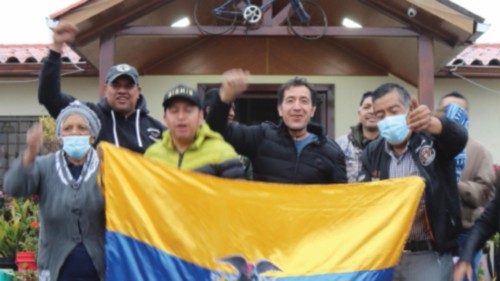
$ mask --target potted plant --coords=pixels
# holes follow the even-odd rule
[[[16,259],[16,255],[18,263],[23,264],[23,269],[29,269],[17,276],[15,280],[31,280],[30,273],[32,268],[36,269],[36,253],[38,241],[38,230],[39,226],[38,219],[38,213],[39,211],[36,197],[26,200],[18,200],[5,196],[0,190],[0,269],[4,268],[17,270]],[[59,148],[59,143],[55,133],[55,120],[49,116],[41,116],[38,121],[43,125],[44,143],[42,154],[55,151]]]
[[[37,268],[36,263],[36,255],[38,243],[38,231],[39,225],[38,221],[35,217],[29,219],[30,223],[30,227],[23,237],[22,241],[20,241],[18,249],[16,253],[16,259],[15,261],[19,271],[36,271]]]
[[[38,233],[38,228],[34,229],[33,226],[37,226],[38,206],[36,202],[32,199],[18,200],[11,198],[6,199],[5,207],[0,213],[0,267],[7,268],[16,268],[14,261],[15,261],[16,252],[20,250],[22,244],[26,244],[26,246],[33,243],[32,239],[37,239]]]
[[[16,202],[12,202],[7,199],[5,208],[1,210],[0,217],[0,268],[6,268],[17,269],[15,262],[15,254],[17,250],[18,241],[22,235],[22,224],[17,216],[16,206],[18,206]]]
[[[6,232],[10,232],[10,225],[7,224],[6,219],[6,210],[4,207],[5,201],[5,197],[2,191],[0,191],[0,200],[1,204],[0,211],[0,269],[15,269],[15,263],[13,257],[8,255],[9,251],[8,241],[5,240]],[[2,276],[0,272],[0,276]]]

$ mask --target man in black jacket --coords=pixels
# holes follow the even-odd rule
[[[110,68],[107,74],[105,89],[105,97],[101,99],[99,103],[86,103],[98,116],[102,124],[102,129],[95,143],[104,140],[140,153],[144,152],[146,148],[160,138],[164,126],[149,115],[144,96],[140,92],[140,87],[138,83],[138,71],[133,67],[126,64],[119,64]],[[39,79],[38,98],[40,103],[44,105],[53,118],[57,118],[59,112],[73,101],[74,97],[61,93],[60,85],[61,67],[61,53],[64,44],[73,42],[77,32],[76,26],[69,23],[60,22],[53,30],[53,42],[49,47],[49,54],[44,63]]]
[[[374,114],[379,120],[377,124],[381,137],[373,141],[366,147],[362,157],[363,169],[360,179],[365,181],[413,176],[421,176],[425,181],[425,191],[417,211],[401,260],[395,270],[394,280],[406,280],[439,281],[451,279],[453,270],[452,251],[456,250],[456,239],[461,227],[459,199],[454,166],[454,158],[465,146],[467,139],[467,133],[463,127],[446,118],[440,119],[432,115],[430,109],[424,105],[419,105],[416,99],[412,99],[408,92],[401,85],[387,83],[374,90],[373,99]]]
[[[248,157],[252,162],[254,179],[259,181],[303,184],[318,183],[343,183],[347,182],[345,159],[340,147],[331,139],[325,135],[321,126],[310,123],[316,109],[316,103],[315,92],[311,85],[303,79],[295,78],[284,84],[278,91],[278,112],[282,120],[278,125],[268,122],[252,126],[247,126],[233,122],[227,123],[228,113],[232,103],[247,87],[248,72],[234,69],[225,73],[220,92],[212,106],[208,116],[207,121],[211,128],[221,133],[228,142],[233,145],[238,153]]]

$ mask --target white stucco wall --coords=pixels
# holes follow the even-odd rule
[[[44,107],[38,104],[37,92],[38,86],[38,81],[33,78],[14,78],[10,79],[4,78],[0,78],[0,116],[7,116],[11,115],[22,116],[27,115],[31,116],[38,115],[46,115],[47,113]],[[61,81],[62,87],[64,91],[74,96],[83,100],[88,100],[92,101],[97,100],[97,88],[98,82],[97,78],[63,78]]]
[[[500,163],[500,108],[500,93],[495,93],[485,90],[460,79],[436,79],[435,103],[437,104],[441,96],[454,90],[458,90],[469,99],[470,107],[470,135],[484,145],[493,155],[495,163]],[[348,132],[350,126],[358,121],[356,112],[361,94],[368,90],[373,90],[382,83],[393,82],[400,83],[409,90],[411,94],[417,94],[415,88],[392,76],[385,77],[319,76],[307,76],[310,83],[333,84],[335,93],[335,114],[328,124],[335,124],[335,136],[339,136]],[[47,114],[46,110],[37,103],[37,83],[36,79],[18,78],[0,78],[0,116],[25,116],[42,115]],[[195,86],[199,83],[220,83],[220,76],[143,76],[141,80],[142,90],[147,99],[148,107],[155,118],[162,120],[162,109],[161,105],[164,92],[171,87],[178,83],[182,83]],[[87,101],[96,101],[98,97],[97,78],[66,78],[62,78],[62,87],[65,92]],[[251,83],[262,84],[269,83],[280,84],[294,76],[263,76],[259,75],[252,77]],[[474,79],[479,83],[490,88],[500,91],[500,79]]]

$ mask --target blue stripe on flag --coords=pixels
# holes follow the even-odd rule
[[[363,271],[347,273],[343,273],[329,274],[309,276],[297,277],[287,277],[277,278],[277,280],[284,281],[391,281],[393,278],[394,269],[390,267],[389,269],[370,271]]]
[[[157,280],[169,280],[173,281],[194,280],[210,280],[211,271],[172,256],[151,246],[129,237],[115,232],[107,231],[106,234],[106,281],[120,280],[118,281]]]
[[[107,272],[106,270],[107,281],[113,281],[115,280],[126,281],[146,280],[151,281],[160,280],[183,281],[190,280],[188,281],[237,280],[235,275],[224,276],[217,272],[199,266],[173,256],[163,251],[122,234],[110,231],[106,231],[106,256]],[[392,280],[394,269],[390,268],[382,270],[345,273],[326,274],[309,276],[293,277],[265,278],[262,280],[299,281],[388,281]]]

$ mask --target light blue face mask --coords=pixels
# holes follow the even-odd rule
[[[74,159],[81,159],[89,150],[91,146],[90,145],[90,137],[89,135],[85,135],[81,136],[77,135],[79,136],[68,136],[62,137],[63,145],[63,149],[69,157],[73,158]]]
[[[402,115],[388,116],[382,120],[377,123],[378,128],[381,136],[389,143],[393,145],[397,145],[402,143],[405,140],[409,133],[409,131],[406,120],[406,114],[400,114]]]

